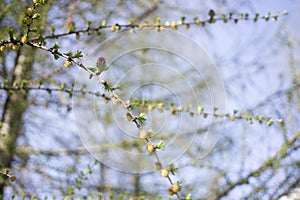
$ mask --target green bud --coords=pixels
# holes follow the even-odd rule
[[[162,140],[160,141],[159,142],[156,146],[158,149],[163,149],[164,147],[164,142]]]

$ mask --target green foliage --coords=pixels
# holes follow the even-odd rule
[[[163,149],[165,146],[163,141],[161,139],[156,146],[157,149]]]
[[[172,163],[169,167],[169,169],[172,175],[174,175],[179,172],[177,171],[179,170],[175,165],[175,164]]]
[[[146,114],[144,113],[140,113],[137,117],[137,119],[140,124],[144,124],[144,123],[147,119]]]

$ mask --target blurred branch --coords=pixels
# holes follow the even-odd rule
[[[268,103],[276,97],[281,96],[285,94],[289,94],[293,92],[294,91],[299,91],[296,89],[300,88],[300,82],[294,84],[290,87],[289,88],[277,91],[267,97],[264,101],[260,103],[255,106],[256,108],[261,107],[267,104]]]
[[[300,136],[300,132],[297,132],[291,139],[285,142],[277,152],[266,161],[263,163],[261,167],[260,167],[256,170],[250,173],[245,177],[240,179],[234,183],[233,183],[227,187],[227,188],[222,191],[218,192],[216,195],[217,198],[215,199],[219,199],[225,196],[227,196],[230,191],[239,186],[244,184],[248,184],[251,177],[258,177],[265,171],[269,168],[272,167],[274,167],[274,165],[280,165],[278,164],[282,161],[281,160],[288,156],[290,148],[291,148]]]
[[[161,0],[154,0],[153,3],[152,7],[149,8],[142,13],[138,18],[138,20],[141,20],[147,17],[151,14],[156,10],[157,10],[159,5],[161,4]],[[138,0],[137,3],[140,3]]]
[[[31,85],[39,83],[42,81],[46,81],[46,80],[51,78],[55,75],[62,74],[66,72],[66,68],[64,67],[59,67],[61,68],[57,68],[46,74],[43,74],[42,76],[34,78],[35,79],[29,80],[28,79],[28,84],[33,84]]]
[[[270,195],[270,199],[279,199],[280,197],[291,193],[292,190],[300,184],[300,177],[295,176],[294,170],[286,176],[284,180],[281,181],[281,182],[274,191],[277,191]],[[281,189],[286,188],[283,190]]]
[[[17,147],[17,153],[20,154],[28,154],[30,153],[38,155],[55,156],[60,156],[73,154],[77,155],[82,154],[90,154],[94,152],[99,152],[107,150],[108,150],[113,146],[110,144],[101,144],[103,145],[95,146],[89,146],[89,151],[85,150],[87,149],[83,147],[79,147],[75,149],[66,149],[48,150],[41,150],[33,148],[29,146]],[[121,142],[113,145],[118,145],[122,146],[126,141],[125,141],[123,142]]]
[[[291,194],[291,191],[297,187],[299,187],[300,185],[300,177],[299,177],[294,181],[280,194],[276,197],[271,199],[272,200],[279,199],[281,197]]]

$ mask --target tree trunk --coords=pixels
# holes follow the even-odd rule
[[[23,122],[22,117],[28,106],[27,97],[28,94],[23,90],[11,92],[7,92],[7,98],[4,105],[2,119],[3,125],[0,131],[1,132],[0,149],[0,162],[3,168],[11,168],[11,166],[16,149],[17,142],[17,138],[22,134],[22,126]],[[32,72],[32,66],[35,60],[34,55],[36,50],[28,46],[24,46],[19,49],[12,75],[12,81],[8,84],[13,84],[14,80],[20,82],[25,79],[27,80],[30,79]],[[6,181],[0,181],[0,194],[4,195],[4,189],[6,185]]]
[[[133,176],[133,180],[134,184],[133,183],[134,187],[134,191],[135,197],[138,197],[141,191],[140,178],[140,174],[136,173],[138,174],[134,174]]]
[[[23,116],[29,104],[27,100],[28,94],[25,90],[17,90],[19,91],[7,92],[7,97],[5,103],[3,107],[3,112],[1,120],[3,124],[0,128],[0,163],[2,167],[8,169],[12,167],[12,164],[16,150],[17,144],[17,140],[23,133],[22,129],[23,121]],[[36,49],[30,46],[24,45],[19,48],[15,61],[15,65],[13,69],[12,74],[7,76],[12,76],[11,80],[8,84],[12,84],[16,81],[20,83],[24,80],[30,80],[32,76],[33,70],[33,66],[35,59]],[[50,1],[39,10],[40,18],[36,22],[35,26],[39,27],[46,24],[47,13],[50,7],[51,7],[52,1]],[[5,188],[7,184],[7,180],[2,181],[0,180],[0,195],[4,196]]]

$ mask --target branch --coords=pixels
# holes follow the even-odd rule
[[[114,90],[113,93],[113,97],[116,101],[114,102],[119,103],[127,110],[126,118],[128,121],[132,121],[136,126],[140,133],[144,130],[142,129],[141,128],[141,121],[139,120],[139,116],[135,116],[132,112],[131,110],[131,106],[127,103],[126,103],[120,98],[118,96],[115,92]],[[147,151],[150,153],[154,155],[156,159],[157,162],[155,164],[159,167],[157,168],[162,169],[162,163],[159,157],[157,152],[155,151],[156,145],[155,147],[153,146],[153,152]],[[148,134],[144,137],[140,137],[145,140],[147,146],[146,150],[148,148],[148,144],[153,145],[152,141],[151,140]],[[169,174],[166,177],[171,185],[171,186],[174,184]],[[181,199],[181,198],[178,192],[173,193],[176,195],[179,200]]]
[[[300,178],[298,178],[291,184],[280,194],[278,196],[276,199],[280,199],[282,197],[287,195],[291,193],[291,192],[294,188],[299,187],[300,182]],[[275,200],[275,198],[272,198],[272,200],[274,199]]]
[[[0,89],[9,91],[28,90],[32,90],[47,91],[48,93],[55,92],[63,92],[67,93],[71,96],[76,93],[79,94],[89,94],[93,95],[97,97],[101,97],[108,101],[109,100],[111,100],[112,99],[103,93],[88,91],[82,88],[82,89],[67,88],[62,87],[58,88],[42,87],[40,85],[38,86],[22,85],[16,86],[12,86],[4,85],[0,84]]]
[[[141,122],[140,117],[141,116],[134,116],[132,112],[131,111],[130,106],[124,101],[120,98],[118,96],[115,92],[116,88],[112,87],[108,82],[104,80],[94,72],[80,62],[78,61],[74,58],[66,54],[62,53],[57,49],[59,48],[49,48],[42,45],[31,42],[27,42],[26,44],[30,46],[38,48],[42,50],[47,51],[54,55],[56,57],[61,57],[65,58],[68,62],[72,62],[74,63],[78,66],[94,76],[97,77],[98,81],[109,91],[112,92],[112,99],[113,97],[115,103],[120,103],[127,111],[127,115],[130,116],[130,120],[127,120],[133,122],[140,131]],[[153,152],[157,161],[158,166],[162,167],[162,165],[159,157],[156,151]],[[146,137],[145,140],[147,144],[152,144],[152,143],[149,137]],[[173,183],[169,175],[167,175],[167,178],[171,185],[173,185]],[[179,196],[178,192],[174,192],[178,199],[181,199],[180,194]],[[68,90],[65,91],[68,92]]]
[[[300,136],[300,132],[297,132],[291,139],[285,142],[277,152],[266,161],[263,164],[263,165],[256,170],[250,173],[245,177],[230,185],[229,186],[229,187],[222,191],[217,193],[216,198],[217,199],[219,199],[223,197],[228,195],[228,193],[236,187],[244,184],[248,184],[251,177],[256,177],[260,176],[263,172],[267,170],[268,168],[273,167],[274,163],[279,164],[281,160],[287,156],[289,148],[295,143]]]
[[[140,100],[136,98],[135,98],[128,104],[131,108],[148,109],[148,111],[150,111],[156,109],[161,112],[166,111],[170,111],[171,115],[175,115],[178,113],[186,113],[190,115],[192,117],[197,116],[201,116],[206,119],[206,118],[210,116],[217,119],[218,117],[219,119],[226,118],[230,120],[230,121],[243,120],[249,121],[250,124],[252,124],[254,120],[255,120],[261,124],[265,122],[266,123],[270,126],[275,122],[281,124],[284,122],[283,119],[274,119],[270,117],[272,116],[257,115],[253,116],[249,114],[245,113],[237,114],[239,110],[233,110],[233,113],[219,113],[217,112],[218,108],[215,107],[213,111],[211,112],[206,112],[204,111],[204,107],[200,105],[196,105],[197,109],[197,110],[193,109],[191,104],[186,105],[186,107],[182,106],[183,105],[175,106],[173,102],[153,101],[151,102],[146,99],[142,99]]]
[[[287,11],[280,13],[279,12],[273,15],[269,12],[268,14],[260,16],[261,15],[257,14],[253,17],[249,17],[249,13],[243,13],[239,14],[235,17],[233,12],[231,12],[227,15],[223,14],[217,17],[214,11],[210,10],[208,14],[210,17],[204,20],[200,20],[199,17],[194,17],[194,21],[185,22],[185,17],[183,17],[179,20],[170,22],[166,20],[163,25],[160,18],[156,18],[156,22],[151,24],[147,23],[141,24],[135,24],[131,22],[127,24],[123,24],[117,23],[110,25],[106,25],[106,21],[103,20],[101,25],[97,27],[91,27],[88,24],[87,28],[78,30],[74,30],[64,33],[55,34],[53,33],[50,35],[42,36],[28,40],[31,42],[35,42],[40,40],[41,38],[46,39],[55,39],[66,36],[73,35],[79,35],[82,33],[88,33],[95,32],[99,33],[101,30],[108,29],[113,32],[118,31],[125,29],[140,29],[149,28],[158,30],[162,30],[164,28],[170,28],[175,30],[179,27],[186,27],[187,29],[194,25],[198,26],[200,24],[203,28],[207,24],[212,24],[218,21],[222,21],[225,23],[230,22],[238,23],[239,20],[251,21],[255,22],[259,20],[263,20],[268,21],[271,19],[275,21],[280,17],[288,14]],[[1,42],[0,45],[6,44]]]
[[[297,186],[300,182],[299,183],[300,179],[299,175],[296,179],[295,178],[295,174],[294,170],[288,174],[284,180],[278,185],[274,191],[270,196],[270,199],[278,199],[283,196],[289,194],[293,188],[297,187]],[[285,185],[288,184],[288,186]],[[284,190],[282,189],[285,188]],[[295,180],[293,180],[294,178]]]

